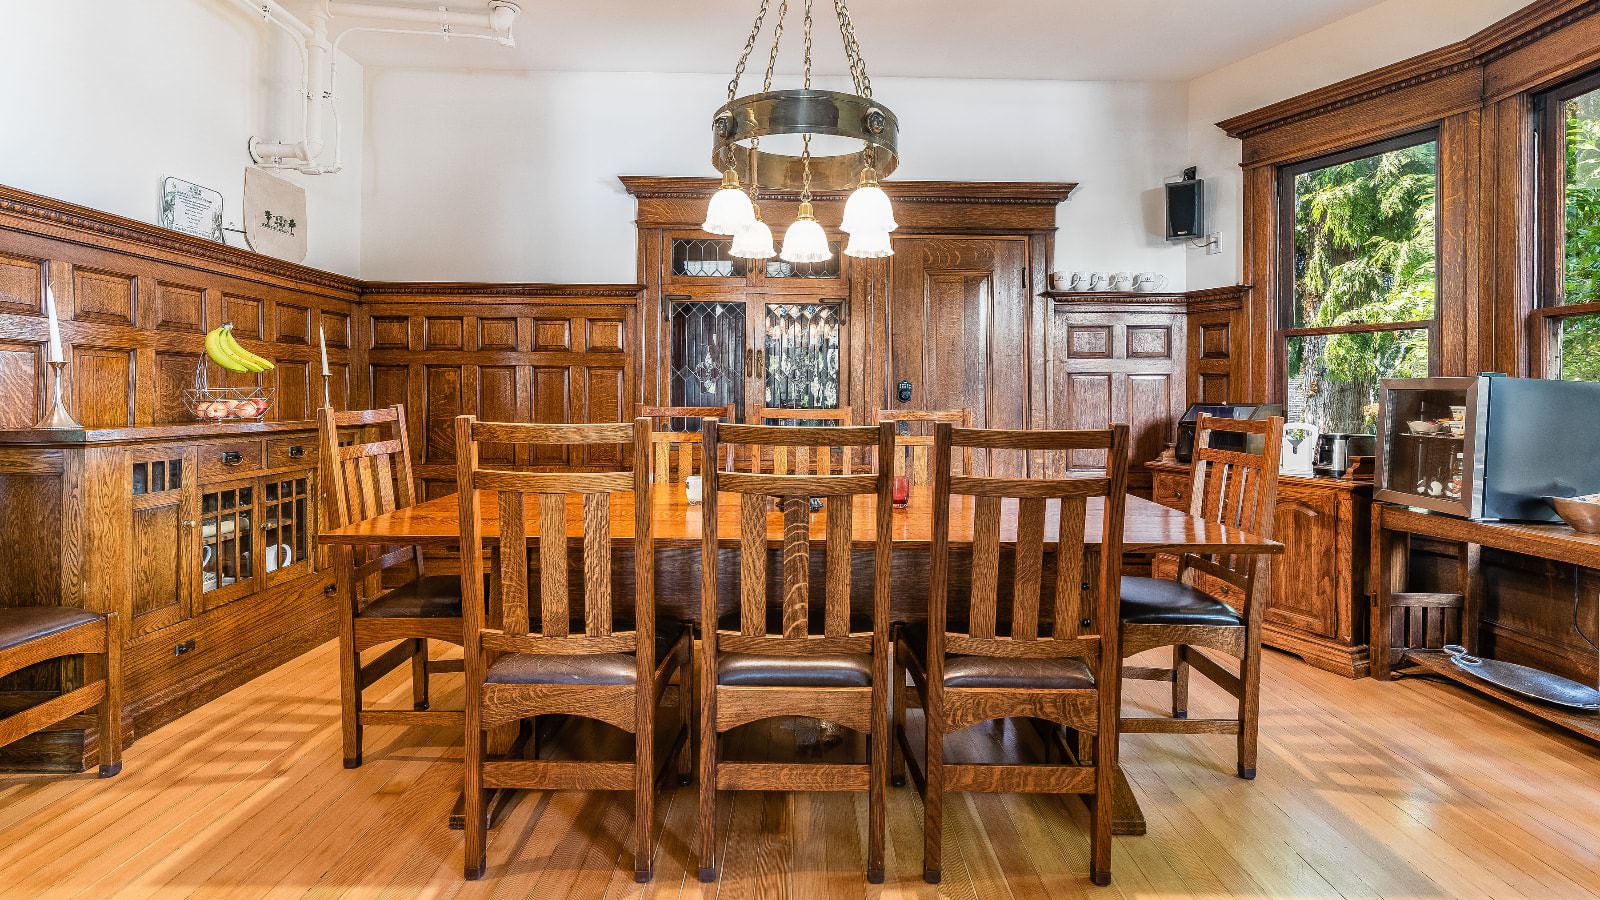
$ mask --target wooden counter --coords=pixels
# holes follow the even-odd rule
[[[1274,559],[1270,599],[1264,616],[1263,643],[1299,656],[1311,665],[1355,679],[1369,674],[1366,581],[1372,483],[1337,478],[1284,475],[1280,477],[1273,537],[1284,545],[1283,557]],[[1190,468],[1187,464],[1152,462],[1152,500],[1182,511],[1189,509]]]

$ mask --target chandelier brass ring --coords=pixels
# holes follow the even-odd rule
[[[743,183],[781,189],[800,190],[806,178],[802,156],[772,153],[745,146],[757,139],[774,135],[825,134],[862,141],[862,150],[829,156],[809,155],[811,186],[820,190],[847,191],[857,186],[867,153],[871,150],[871,164],[880,176],[888,176],[898,166],[898,124],[894,113],[873,99],[856,94],[808,89],[794,89],[753,94],[734,99],[717,110],[713,118],[713,166],[724,171],[730,164]]]

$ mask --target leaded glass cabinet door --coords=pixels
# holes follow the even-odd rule
[[[845,303],[837,301],[784,302],[770,295],[764,304],[759,360],[761,403],[767,408],[827,409],[840,407],[843,394],[842,369]]]
[[[675,406],[717,406],[734,403],[738,420],[744,421],[747,407],[745,395],[746,378],[747,308],[743,300],[675,300],[669,302],[667,319],[669,339],[668,375],[669,404]]]

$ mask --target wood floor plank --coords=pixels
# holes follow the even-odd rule
[[[1593,837],[1600,810],[1600,750],[1454,687],[1414,679],[1390,683],[1345,680],[1273,653],[1264,660],[1260,777],[1248,783],[1233,776],[1234,742],[1229,736],[1132,735],[1123,739],[1123,760],[1149,820],[1149,835],[1116,839],[1111,889],[1092,888],[1087,880],[1088,814],[1081,804],[1054,797],[953,794],[947,798],[943,884],[922,883],[921,803],[912,787],[891,789],[886,882],[872,887],[863,880],[866,797],[846,794],[726,793],[719,807],[721,882],[702,886],[695,877],[695,789],[669,785],[657,800],[653,883],[632,881],[632,803],[622,793],[526,792],[490,836],[488,878],[463,883],[461,834],[444,826],[459,783],[460,740],[444,728],[368,728],[366,765],[354,771],[340,767],[336,649],[329,643],[138,741],[117,778],[0,775],[0,897],[450,898],[560,896],[677,900],[759,897],[880,898],[1338,896],[1427,897],[1600,897],[1600,849]],[[854,752],[857,745],[818,743],[815,725],[782,720],[729,740],[738,754],[777,760]],[[1008,722],[951,736],[950,757],[1035,752],[1029,728]],[[621,734],[589,723],[560,731],[554,752],[629,749]],[[1164,714],[1166,686],[1140,683],[1125,690],[1132,713]],[[1192,716],[1227,713],[1232,700],[1197,679],[1190,698]],[[371,688],[372,700],[403,705],[410,690],[398,674]],[[447,678],[434,686],[435,706],[460,705],[460,680]]]

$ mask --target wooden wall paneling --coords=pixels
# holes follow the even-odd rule
[[[0,252],[0,313],[24,315],[42,315],[42,287],[45,264],[43,260]]]
[[[44,353],[38,343],[0,340],[0,428],[27,428],[36,423],[45,410],[38,403],[44,392]]]
[[[1185,296],[1187,309],[1186,334],[1186,394],[1188,402],[1231,402],[1244,396],[1247,330],[1245,319],[1246,299],[1251,290],[1247,285],[1188,292]]]
[[[1473,332],[1481,310],[1475,264],[1477,260],[1476,243],[1470,238],[1479,230],[1479,169],[1474,161],[1480,138],[1481,112],[1475,108],[1445,118],[1439,128],[1438,151],[1440,174],[1436,197],[1436,232],[1438,240],[1437,288],[1438,325],[1435,335],[1434,367],[1438,375],[1463,375],[1480,371]]]

